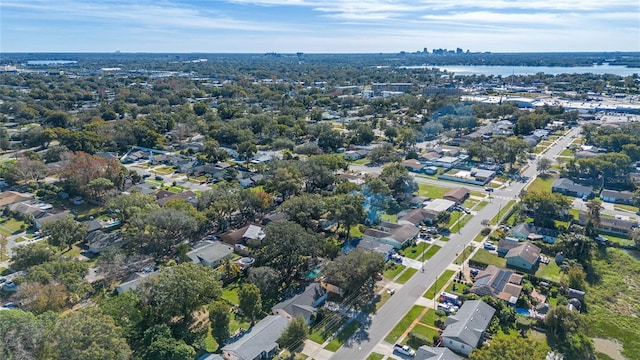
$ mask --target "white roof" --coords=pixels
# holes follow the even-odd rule
[[[443,199],[434,199],[426,204],[424,207],[424,211],[425,210],[438,213],[443,212],[448,210],[455,205],[455,202],[449,200]]]

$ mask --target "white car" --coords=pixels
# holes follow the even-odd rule
[[[415,351],[408,346],[407,345],[395,344],[394,347],[394,351],[396,351],[404,355],[411,356],[411,357],[415,356]]]

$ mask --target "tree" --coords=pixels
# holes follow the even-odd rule
[[[192,359],[196,357],[196,351],[191,345],[186,344],[184,340],[179,340],[172,337],[158,337],[144,349],[144,354],[143,359],[148,360],[175,360]]]
[[[62,247],[67,246],[70,251],[74,244],[83,240],[87,233],[87,229],[85,225],[78,222],[71,216],[69,216],[44,224],[41,230],[49,236],[47,240],[52,246]]]
[[[257,264],[261,266],[267,266],[271,267],[280,273],[281,280],[287,282],[293,279],[298,275],[303,274],[308,268],[310,259],[317,257],[320,252],[320,248],[321,240],[319,235],[307,231],[299,225],[289,221],[268,224],[264,230],[266,235],[257,251]]]
[[[523,210],[528,212],[533,219],[535,224],[542,227],[553,228],[555,225],[554,220],[569,209],[570,203],[566,197],[560,194],[555,193],[530,191],[522,198]]]
[[[567,359],[589,359],[593,358],[593,342],[585,335],[586,327],[582,315],[576,312],[570,310],[564,306],[558,306],[551,309],[547,314],[545,318],[545,324],[547,328],[548,338],[553,347],[564,353]]]
[[[224,280],[227,281],[231,281],[237,277],[241,274],[241,269],[239,265],[234,261],[230,260],[227,260],[222,266],[222,275]]]
[[[230,335],[229,330],[231,308],[229,306],[225,301],[214,301],[209,307],[209,319],[211,331],[213,337],[221,348]]]
[[[468,356],[473,360],[492,360],[496,359],[507,360],[531,359],[544,360],[548,351],[550,350],[546,344],[540,341],[536,341],[520,337],[497,337],[491,340],[490,346],[483,346],[482,348],[476,349]]]
[[[405,167],[398,163],[394,163],[384,167],[382,172],[379,177],[383,181],[386,183],[395,198],[399,200],[406,198],[419,188],[413,178]]]
[[[566,285],[570,288],[581,290],[585,290],[585,284],[586,274],[583,269],[581,265],[574,265],[568,267],[566,276],[567,278]]]
[[[399,161],[401,158],[399,154],[395,152],[394,146],[388,143],[383,143],[382,145],[378,146],[371,150],[371,151],[368,155],[368,157],[372,163],[384,163],[396,161]]]
[[[108,297],[100,302],[99,306],[103,313],[112,317],[117,325],[121,328],[125,337],[131,341],[138,341],[142,336],[144,321],[144,305],[138,295],[133,291],[128,291],[116,296]]]
[[[163,322],[175,317],[190,318],[193,312],[202,306],[220,297],[222,291],[220,282],[217,278],[215,271],[211,268],[191,263],[184,263],[168,268],[160,272],[155,281],[149,283],[148,291],[141,290],[140,297],[151,307],[152,315]]]
[[[293,351],[303,344],[304,340],[308,334],[310,328],[302,316],[297,316],[289,323],[277,341],[278,345],[282,348],[287,349]]]
[[[11,267],[17,270],[25,270],[33,266],[49,262],[55,258],[55,252],[48,246],[46,242],[36,242],[13,248],[12,260]]]
[[[4,261],[7,254],[8,237],[4,234],[0,234],[0,262]]]
[[[86,189],[88,196],[101,202],[108,191],[114,188],[114,183],[110,180],[102,177],[98,178],[92,180],[87,184]]]
[[[260,290],[263,299],[268,300],[273,299],[277,297],[280,284],[280,274],[272,268],[267,266],[263,266],[259,267],[254,267],[249,270],[249,274],[247,278],[248,282],[257,286]]]
[[[133,217],[138,214],[143,214],[160,208],[158,207],[155,197],[151,195],[146,195],[139,192],[134,192],[129,194],[121,194],[107,200],[105,206],[110,213],[113,213],[116,218],[123,224]]]
[[[194,112],[197,116],[201,116],[205,114],[209,108],[209,106],[204,102],[201,101],[194,103],[192,107]]]
[[[596,245],[593,239],[580,234],[564,234],[560,236],[556,246],[559,250],[563,252],[565,257],[570,259],[574,259],[583,265],[589,265],[591,257],[591,252],[595,247]]]
[[[53,282],[45,284],[37,282],[27,282],[21,286],[17,295],[24,309],[30,311],[35,314],[41,314],[47,311],[59,312],[65,308],[67,304],[68,295],[65,286],[58,282]]]
[[[345,256],[340,256],[326,265],[322,273],[330,283],[340,287],[348,294],[356,292],[364,294],[374,283],[378,273],[382,271],[384,267],[384,259],[381,254],[373,252],[367,252],[355,249],[351,251]],[[369,299],[362,299],[365,302]]]
[[[537,167],[539,173],[542,174],[546,173],[546,171],[550,169],[552,164],[552,160],[547,158],[542,158],[538,160]]]
[[[341,224],[345,229],[345,236],[349,237],[351,227],[364,221],[365,215],[363,204],[365,199],[361,194],[340,194],[332,197],[327,200],[327,203],[330,214],[329,218],[337,223],[339,228]]]
[[[122,329],[118,327],[110,316],[103,314],[97,307],[88,307],[83,309],[67,313],[61,316],[56,322],[51,333],[53,343],[51,355],[53,359],[68,359],[87,360],[91,359],[122,360],[129,359],[131,351],[122,334]]]
[[[265,185],[265,189],[270,192],[280,194],[284,200],[300,191],[302,186],[302,175],[299,170],[291,166],[281,167],[273,169],[267,177]]]
[[[592,225],[591,230],[587,233],[586,231],[585,234],[587,236],[594,237],[598,235],[598,230],[600,227],[601,222],[600,217],[600,211],[602,207],[599,202],[594,200],[590,200],[586,205],[588,209],[587,216],[588,220]]]
[[[91,285],[84,279],[88,273],[88,263],[73,259],[63,258],[59,258],[39,265],[32,266],[29,270],[26,277],[26,282],[36,282],[42,284],[54,284],[61,283],[67,291],[67,301],[71,304],[75,304],[84,299],[91,293],[92,289]]]
[[[251,142],[247,141],[246,141],[237,145],[237,151],[239,155],[240,159],[247,161],[251,159],[256,153],[257,152],[257,148],[255,144]]]
[[[6,310],[0,312],[0,358],[10,360],[34,360],[47,358],[48,352],[48,335],[46,330],[52,325],[55,315],[50,313],[36,317],[33,313],[19,310]]]
[[[258,287],[252,284],[243,284],[238,292],[239,302],[239,307],[243,314],[250,319],[251,323],[253,324],[258,315],[262,312],[262,303],[260,291]]]
[[[116,188],[120,188],[124,183],[127,172],[126,168],[116,159],[99,157],[79,151],[71,154],[65,161],[59,173],[61,180],[69,191],[71,193],[87,194],[87,185],[93,180],[99,178],[104,178],[110,180]]]
[[[149,253],[157,254],[161,255],[170,253],[175,246],[192,237],[198,230],[198,224],[196,219],[184,211],[168,208],[162,208],[150,212],[134,219],[135,220],[130,222],[131,227],[127,233],[135,242],[136,246]]]
[[[38,159],[32,159],[25,157],[21,157],[14,163],[7,164],[4,173],[5,180],[10,183],[37,182],[46,176],[48,169],[42,161]]]
[[[315,222],[320,219],[322,215],[326,212],[326,204],[323,198],[318,194],[312,194],[304,193],[299,195],[291,197],[282,204],[279,209],[285,213],[291,221],[295,222],[307,229],[315,229]]]

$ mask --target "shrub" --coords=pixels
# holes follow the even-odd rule
[[[429,339],[419,334],[413,332],[409,332],[408,337],[407,344],[413,348],[418,348],[421,346],[425,345],[429,345],[429,346],[433,345],[433,339]]]

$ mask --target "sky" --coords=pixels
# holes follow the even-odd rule
[[[473,52],[568,52],[591,51],[640,51],[640,0],[0,0],[0,52],[120,52],[289,53],[392,53],[402,51],[412,52],[440,48],[469,50]]]

